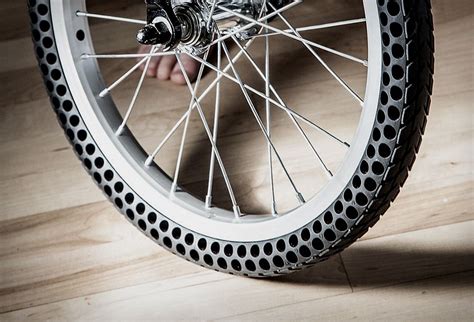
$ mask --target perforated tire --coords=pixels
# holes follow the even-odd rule
[[[297,230],[270,240],[258,240],[251,242],[238,242],[215,239],[190,230],[178,224],[152,207],[129,187],[120,174],[103,154],[84,122],[69,89],[57,50],[57,43],[53,32],[49,0],[29,0],[28,4],[35,51],[48,93],[59,121],[78,157],[97,184],[130,222],[156,242],[177,255],[208,268],[234,274],[257,277],[285,274],[322,261],[341,251],[360,237],[385,213],[405,182],[415,160],[426,124],[433,84],[434,60],[434,41],[430,0],[377,0],[381,24],[380,29],[382,37],[383,77],[377,114],[365,154],[347,187],[326,211],[315,215],[313,220]]]

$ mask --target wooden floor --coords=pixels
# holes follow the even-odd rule
[[[395,204],[369,233],[339,256],[308,270],[274,280],[252,280],[209,271],[174,256],[154,244],[123,219],[94,186],[72,153],[49,106],[34,59],[28,32],[26,11],[22,1],[3,1],[0,5],[1,26],[0,45],[0,82],[2,86],[0,98],[0,320],[76,320],[137,319],[160,320],[182,319],[197,320],[349,320],[474,320],[474,194],[473,39],[474,3],[470,0],[433,0],[436,29],[436,74],[432,110],[422,148],[411,175]]]

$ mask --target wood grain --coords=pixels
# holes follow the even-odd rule
[[[346,320],[355,317],[362,320],[376,316],[384,319],[407,319],[442,320],[450,315],[455,319],[467,319],[472,312],[472,303],[474,275],[472,260],[472,231],[474,222],[464,223],[407,233],[361,242],[352,247],[348,255],[343,255],[344,269],[336,259],[290,276],[269,280],[253,280],[204,271],[196,274],[145,283],[138,285],[34,307],[7,314],[4,318],[65,319],[97,320],[108,319],[182,319],[186,320],[199,319],[211,320],[218,319],[262,319],[295,320],[321,318]],[[453,234],[458,235],[455,241],[450,240]],[[344,273],[348,273],[350,285]]]
[[[405,284],[400,284],[384,288],[378,288],[356,293],[348,294],[295,304],[283,307],[278,307],[270,310],[253,312],[245,315],[231,316],[222,320],[269,320],[273,319],[298,321],[331,320],[343,321],[347,320],[370,321],[374,320],[391,321],[471,321],[474,314],[472,305],[474,281],[473,271],[462,273],[436,277]]]
[[[221,319],[234,320],[374,320],[472,320],[474,295],[473,228],[474,189],[473,72],[472,22],[474,6],[472,0],[433,0],[436,28],[436,72],[432,109],[422,147],[410,177],[394,205],[375,227],[360,241],[339,256],[303,272],[274,280],[249,280],[208,271],[178,258],[155,245],[122,218],[95,187],[73,154],[50,108],[32,51],[24,3],[13,1],[0,3],[1,22],[0,49],[4,54],[0,59],[0,166],[0,320],[50,319],[55,320]],[[248,161],[248,155],[255,154],[255,146],[242,144],[242,140],[263,144],[256,125],[245,122],[238,104],[227,103],[222,140],[230,147],[225,156],[246,169],[235,167],[231,177],[241,185],[243,192],[265,196],[267,183],[264,177],[258,176],[259,166]],[[146,146],[151,148],[181,114],[188,99],[179,96],[181,89],[168,83],[148,82],[145,89],[153,94],[140,99],[140,107],[130,120]],[[355,111],[340,107],[331,112],[318,112],[311,103],[317,97],[321,105],[329,104],[321,93],[337,93],[329,75],[317,66],[310,66],[303,61],[309,70],[293,83],[281,82],[279,90],[293,104],[344,136],[350,136],[351,130],[341,122],[334,122],[332,113],[346,114],[348,118],[356,116]],[[302,21],[316,17],[325,22],[341,17],[351,17],[349,10],[357,1],[336,2],[317,11],[310,10],[301,16]],[[121,0],[112,5],[106,1],[95,1],[90,9],[140,18],[142,6]],[[340,33],[334,32],[318,39],[329,45],[357,52],[364,50],[359,38],[345,38],[339,45]],[[360,90],[363,78],[363,70],[351,70],[346,62],[337,60],[344,76]],[[126,106],[137,80],[136,76],[113,94],[120,107]],[[94,20],[94,31],[101,42],[107,41],[111,31],[122,26]],[[300,157],[293,148],[284,148],[283,153],[293,167],[307,167],[313,162],[308,158]],[[102,67],[108,83],[120,76],[126,66],[117,61]],[[199,120],[193,118],[190,127],[194,145],[205,146],[205,140]],[[282,146],[290,146],[285,139],[287,121],[282,114],[276,114],[275,135],[280,135]],[[119,52],[135,50],[133,42],[111,42],[98,49]],[[295,67],[287,56],[294,48],[281,46],[276,63]],[[177,148],[170,145],[162,161],[172,169]],[[303,171],[297,174],[297,181],[309,191],[314,188]],[[351,101],[342,93],[331,98],[339,106]],[[189,186],[202,186],[202,178],[188,175]],[[239,102],[238,92],[229,91],[229,101]],[[308,84],[316,80],[320,88],[314,92]],[[255,200],[248,207],[260,207],[260,200]],[[213,75],[209,74],[204,82],[209,82]],[[157,110],[157,96],[162,103]],[[298,88],[299,96],[291,95]],[[256,60],[262,57],[255,51]]]

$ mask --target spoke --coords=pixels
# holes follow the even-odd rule
[[[195,97],[202,79],[203,73],[205,68],[205,64],[201,64],[196,82],[194,88],[190,88],[192,98],[191,98],[188,109],[189,112],[186,118],[185,124],[183,132],[177,160],[174,177],[173,178],[173,183],[171,189],[171,194],[175,193],[176,191],[179,175],[184,149],[185,142],[187,134],[191,113]],[[208,57],[210,51],[208,49],[204,56],[204,60],[207,61]],[[184,68],[182,68],[182,72],[185,72]],[[178,58],[178,55],[175,56]]]
[[[175,124],[171,130],[165,137],[155,150],[147,159],[145,163],[145,166],[149,167],[153,162],[156,157],[163,147],[169,140],[171,137],[177,130],[181,125],[187,118],[187,117],[190,113],[189,109],[186,113],[185,112],[176,124]]]
[[[170,191],[170,195],[172,195],[176,192],[178,179],[181,165],[182,157],[184,150],[184,146],[186,138],[191,114],[189,114],[186,118],[182,136],[178,154],[173,181]]]
[[[264,99],[266,99],[274,105],[287,112],[288,112],[295,117],[300,120],[307,124],[316,130],[333,139],[342,145],[346,147],[351,147],[348,143],[342,140],[328,131],[291,109],[287,106],[276,101],[270,97],[252,87],[247,84],[243,83],[244,88],[250,91]],[[207,67],[213,70],[218,71],[216,67],[211,64],[204,62],[201,58],[190,53],[185,53],[199,62],[203,62]],[[239,85],[239,81],[234,77],[223,71],[220,74],[235,83]]]
[[[156,157],[163,147],[186,119],[186,118],[190,111],[186,111],[176,123],[171,130],[165,137],[154,152],[150,155],[145,164],[146,166],[150,166],[154,159]],[[204,98],[208,95],[221,80],[225,76],[221,71],[217,70],[218,76],[203,92],[198,99],[198,102],[201,103]],[[241,51],[232,59],[235,64],[240,58],[243,54],[243,51]],[[254,41],[255,40],[249,40],[244,48],[247,50]],[[223,69],[223,72],[227,72],[230,68],[230,64],[226,64],[228,65]],[[196,106],[196,104],[193,104],[193,110]]]
[[[157,57],[168,56],[172,56],[175,54],[173,50],[168,52],[147,53],[141,54],[82,54],[81,57],[83,59],[88,59],[92,58],[101,59],[117,59],[136,58],[140,58]]]
[[[273,159],[272,150],[270,144],[267,144],[267,149],[269,169],[271,196],[271,207],[272,215],[277,215],[275,196],[274,174],[273,171]],[[270,42],[269,37],[265,37],[265,95],[270,98],[270,54],[269,56],[270,48]],[[267,98],[265,102],[266,119],[267,131],[270,138],[271,138],[271,104]],[[246,51],[234,37],[231,37],[236,41],[240,48],[246,55],[246,57],[248,53]]]
[[[207,27],[208,30],[210,26],[212,21],[213,16],[215,11],[216,5],[218,0],[213,0],[210,11],[209,17],[206,25]]]
[[[122,134],[128,121],[130,117],[141,89],[151,60],[151,57],[148,57],[145,64],[144,69],[142,73],[136,88],[133,96],[126,113],[122,123],[121,124],[118,128],[115,135],[119,136]],[[150,49],[150,54],[155,50],[155,46],[152,46],[151,51]]]
[[[306,31],[324,29],[337,27],[350,25],[354,24],[365,23],[367,19],[363,18],[359,18],[357,19],[353,19],[329,23],[310,26],[297,28],[296,30],[299,32]]]
[[[302,0],[295,0],[289,4],[271,13],[264,16],[261,14],[258,20],[253,20],[253,22],[246,25],[242,27],[236,29],[229,33],[222,36],[221,35],[214,41],[210,44],[212,45],[216,44],[230,38],[232,36],[240,33],[243,31],[247,30],[264,21],[266,21],[271,18],[277,15],[278,13],[283,12],[303,2]],[[228,12],[233,13],[234,12],[229,10]],[[264,11],[262,9],[261,13]],[[220,6],[216,7],[220,8]]]
[[[298,41],[320,49],[339,56],[359,63],[367,67],[367,61],[339,51],[333,49],[295,35],[261,22],[258,20],[253,19],[242,14],[233,11],[222,6],[218,6],[218,8],[224,11],[231,13],[236,16],[240,18],[248,21],[254,24],[271,30],[275,32]],[[280,16],[280,12],[276,11],[273,12]]]
[[[297,188],[294,182],[284,164],[282,159],[271,140],[263,123],[241,79],[240,76],[230,58],[230,56],[225,42],[222,42],[222,47],[225,54],[231,65],[232,70],[237,80],[238,85],[239,85],[244,96],[266,140],[271,147],[287,177],[296,194],[296,196],[300,203],[306,203],[302,195]]]
[[[122,17],[113,16],[107,15],[96,14],[80,11],[76,11],[76,16],[92,18],[95,18],[108,20],[117,21],[130,23],[144,25],[146,24],[146,21],[142,20],[133,19]]]
[[[208,182],[208,188],[205,202],[206,208],[211,208],[212,204],[212,197],[213,183],[215,167],[215,152],[214,148],[212,148],[210,160],[210,164]],[[219,123],[220,105],[220,97],[221,81],[219,80],[216,85],[216,90],[214,118],[213,131],[213,136],[212,140],[217,146],[218,127]],[[220,71],[222,62],[221,59],[221,52],[222,50],[221,43],[218,43],[217,48],[217,67]],[[221,75],[218,73],[218,77]]]
[[[317,30],[330,28],[350,25],[354,24],[365,23],[367,19],[363,18],[358,18],[360,19],[354,19],[348,20],[329,23],[303,27],[295,28],[296,31],[301,32]],[[255,38],[270,36],[281,35],[280,33],[274,32],[270,33],[266,32],[268,33],[264,33],[253,36]],[[286,32],[294,34],[294,32],[290,29],[285,29],[284,32]]]
[[[349,92],[349,94],[355,98],[362,107],[364,104],[363,100],[360,97],[355,91],[350,88],[347,84],[330,66],[316,53],[314,49],[304,42],[303,44],[311,53],[322,65],[343,87],[345,90]],[[292,26],[285,17],[281,14],[279,14],[280,19],[288,26],[297,37],[301,38],[301,36]],[[270,3],[269,5],[273,8],[273,7]]]
[[[104,97],[112,90],[120,84],[126,79],[142,65],[148,61],[150,54],[146,54],[148,55],[144,58],[143,58],[125,73],[118,79],[99,93],[99,97],[103,98]],[[158,49],[158,48],[154,48],[153,51],[159,50]]]
[[[332,173],[327,166],[323,160],[320,154],[314,146],[305,132],[294,116],[287,112],[288,115],[297,129],[312,151],[315,155],[321,166],[328,178],[332,178]],[[273,86],[269,82],[268,76],[265,76],[258,66],[255,61],[250,55],[247,50],[244,53],[249,61],[253,66],[257,72],[264,81],[269,84],[268,87],[269,89],[282,105],[286,105],[283,100]],[[233,36],[233,39],[239,47],[241,46],[239,42]],[[271,94],[267,93],[266,95],[268,96]],[[268,99],[266,101],[268,104]]]
[[[197,99],[195,94],[192,90],[192,86],[179,54],[176,54],[177,60],[185,79],[188,87],[192,94],[192,99],[195,103],[197,109],[207,135],[215,152],[215,156],[217,160],[224,178],[230,197],[231,201],[233,205],[233,209],[236,220],[240,220],[241,214],[239,206],[237,204],[236,199],[221,157],[217,147],[212,137],[212,134],[200,104]],[[230,58],[228,62],[231,62]]]

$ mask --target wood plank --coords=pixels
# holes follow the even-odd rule
[[[474,221],[466,222],[443,226],[374,239],[358,242],[341,254],[351,284],[355,292],[369,288],[402,283],[466,271],[474,270]]]
[[[144,319],[153,320],[192,319],[267,320],[420,320],[472,320],[474,316],[473,208],[474,204],[474,143],[472,116],[473,86],[472,65],[474,33],[466,32],[472,29],[474,3],[470,0],[433,0],[436,41],[436,72],[432,111],[418,160],[402,192],[387,214],[364,238],[337,257],[310,269],[290,276],[269,280],[251,280],[212,272],[180,259],[158,247],[117,214],[86,174],[71,151],[51,111],[32,51],[25,2],[5,0],[0,6],[0,49],[4,54],[0,59],[0,165],[0,203],[2,207],[0,222],[0,310],[0,320],[52,319],[77,320]],[[256,164],[247,162],[246,155],[254,153],[261,138],[255,125],[243,122],[243,111],[234,108],[238,101],[238,92],[229,91],[230,104],[223,135],[226,144],[240,153],[225,152],[237,164],[246,168],[231,179],[246,192],[266,197],[268,183]],[[330,113],[319,113],[310,102],[321,93],[335,93],[336,88],[326,72],[304,63],[301,50],[297,51],[291,46],[280,46],[280,54],[275,61],[280,66],[292,66],[278,73],[285,78],[290,78],[290,71],[302,71],[295,66],[295,56],[305,68],[295,83],[283,82],[278,88],[290,101],[343,133],[350,133],[349,129],[334,124]],[[187,100],[179,94],[182,88],[166,83],[151,82],[145,86],[148,93],[131,120],[146,145],[152,146],[178,116]],[[304,12],[296,11],[288,15],[325,22],[353,17],[353,6],[361,0],[338,1],[318,0]],[[96,20],[91,21],[102,51],[136,51],[133,40],[122,42],[113,41],[110,30],[135,32],[130,26]],[[141,18],[143,4],[131,4],[130,0],[105,1],[87,0],[91,11]],[[311,37],[331,47],[360,51],[364,45],[346,29],[323,34],[311,33]],[[185,164],[195,164],[193,154],[207,150],[198,119],[191,122],[192,144],[200,148],[185,156]],[[356,86],[360,84],[360,71],[351,70],[348,63],[326,55],[326,59]],[[122,108],[127,105],[137,80],[137,75],[114,92],[114,97]],[[299,157],[283,138],[285,156],[291,165],[311,168],[311,160]],[[103,66],[108,82],[122,74],[126,65],[118,60]],[[173,167],[177,147],[168,147],[164,163]],[[314,185],[305,172],[298,172],[295,179],[305,187]],[[275,133],[286,134],[282,115],[276,115],[278,125]],[[202,178],[189,175],[188,185],[202,185]],[[318,81],[318,89],[304,90],[311,81]],[[335,103],[342,104],[346,98],[336,94]],[[157,112],[155,102],[158,97],[164,106]],[[241,140],[256,144],[242,147]],[[330,112],[343,115],[342,109]],[[257,60],[261,61],[261,54],[255,53]],[[291,95],[296,87],[299,95]]]
[[[369,233],[368,238],[426,227],[426,222],[433,226],[463,221],[469,214],[472,195],[472,155],[469,151],[472,147],[472,123],[462,115],[469,113],[472,99],[472,84],[468,69],[462,67],[469,59],[469,34],[460,32],[469,23],[466,19],[444,24],[436,32],[450,44],[438,50],[438,60],[456,62],[452,68],[441,63],[438,73],[442,76],[436,84],[433,108],[421,153],[405,188],[389,213],[376,228]],[[90,189],[92,184],[74,158],[48,106],[48,102],[41,93],[45,90],[42,85],[28,86],[33,91],[25,95],[19,95],[15,84],[25,83],[18,78],[11,81],[13,92],[5,91],[13,101],[0,109],[0,139],[4,153],[0,157],[4,170],[0,176],[0,183],[4,198],[4,218],[14,218],[103,200],[102,195],[95,189]],[[179,115],[182,108],[182,100],[176,100],[174,95],[165,95],[166,105],[165,114],[156,112],[152,97],[134,115],[132,122],[137,125],[145,144],[151,148],[156,142],[156,138],[162,136]],[[235,144],[240,140],[234,134],[243,133],[247,142],[261,142],[258,131],[253,123],[251,127],[243,127],[237,132],[231,129],[227,134]],[[229,148],[246,152],[230,155],[233,164],[242,169],[247,153],[256,154],[251,150],[242,150],[242,145],[233,145]],[[297,167],[304,165],[310,167],[309,159],[294,154],[291,148],[288,162],[298,161]],[[333,87],[327,73],[320,73],[316,76],[324,88],[329,89]],[[132,80],[121,93],[118,100],[125,104],[130,96],[125,94],[134,87]],[[418,203],[419,198],[429,199],[436,212],[430,211],[430,207],[419,210]],[[111,78],[116,78],[121,72],[115,63],[107,72]],[[250,167],[244,181],[249,182],[255,181],[255,168]],[[190,125],[202,137],[202,127],[197,120]],[[264,183],[257,177],[255,192],[265,195],[261,187]],[[16,98],[35,98],[35,101],[18,104]],[[311,180],[306,183],[304,174],[300,183],[305,187],[312,187]],[[161,90],[179,91],[175,87],[167,84]],[[174,157],[165,161],[171,169],[174,165]],[[161,119],[159,127],[152,121],[157,118]],[[175,156],[176,149],[167,150],[170,155]],[[152,84],[147,88],[151,91],[157,88]],[[36,74],[35,84],[41,82]],[[420,214],[416,217],[409,215],[415,212]],[[440,145],[445,153],[439,154]],[[189,177],[191,181],[202,179]],[[243,193],[248,193],[248,189],[244,187]],[[454,33],[462,37],[451,37]],[[163,125],[163,119],[170,120]],[[231,113],[232,120],[237,116]],[[425,172],[417,169],[430,169]],[[460,143],[453,146],[452,141]],[[10,73],[3,73],[6,78]],[[454,76],[457,81],[450,81]],[[318,115],[323,123],[326,121]],[[336,131],[344,131],[343,127]],[[445,135],[449,130],[450,136]],[[443,216],[437,214],[451,214]]]
[[[205,270],[174,255],[157,246],[140,233],[124,219],[116,215],[114,210],[106,203],[97,203],[91,205],[31,216],[14,220],[2,221],[0,225],[0,304],[0,311],[4,312],[87,295],[135,285],[138,294],[145,294],[152,290],[157,290],[158,294],[175,289],[187,289],[196,284],[205,284],[199,292],[209,293],[209,288],[217,287],[214,282],[223,281],[219,287],[233,289],[233,293],[242,296],[252,297],[255,302],[259,296],[263,297],[254,307],[271,304],[276,298],[261,296],[267,291],[269,295],[278,289],[283,290],[287,279],[302,283],[306,280],[337,285],[336,287],[316,292],[309,289],[305,291],[290,289],[282,293],[277,300],[283,303],[295,297],[304,299],[331,295],[350,291],[341,263],[337,257],[330,261],[313,269],[281,279],[280,286],[264,281],[260,282],[261,288],[253,288],[249,287],[255,280],[240,278]],[[205,302],[209,301],[200,294],[196,294],[196,302],[200,297]],[[215,298],[219,297],[220,292],[215,292]],[[171,302],[163,306],[174,305]],[[125,295],[128,291],[121,291]]]
[[[328,263],[323,263],[312,268],[286,277],[270,280],[260,280],[232,277],[214,280],[213,275],[226,276],[210,272],[149,283],[34,307],[12,313],[7,318],[30,316],[40,320],[53,318],[96,320],[108,318],[135,319],[218,319],[227,317],[233,319],[287,319],[296,320],[327,317],[336,318],[340,313],[342,319],[349,318],[348,314],[365,314],[359,318],[382,315],[387,319],[399,318],[399,314],[418,316],[425,313],[422,308],[426,306],[432,310],[429,316],[453,314],[454,309],[459,311],[454,317],[466,316],[473,294],[472,283],[474,279],[471,260],[473,251],[472,234],[473,221],[362,242],[349,249],[352,259],[360,255],[360,261],[344,260],[344,268],[335,258]],[[351,293],[344,273],[347,269],[350,281],[355,285]],[[359,274],[356,266],[360,264],[373,269],[361,269]],[[371,286],[371,291],[359,286],[364,283]],[[439,305],[450,298],[446,305]],[[468,269],[469,273],[463,274]]]
[[[87,204],[93,202],[106,200],[99,189],[94,187],[94,184],[77,159],[59,128],[54,140],[39,140],[39,147],[46,152],[37,154],[38,158],[34,161],[25,163],[21,174],[0,180],[0,187],[2,203],[2,220],[24,217],[29,215]],[[10,161],[4,159],[1,163],[7,165]],[[57,160],[61,160],[59,168]],[[53,162],[54,156],[58,157]]]
[[[335,258],[319,266],[294,275],[291,279],[287,277],[276,281],[252,279],[231,276],[209,271],[181,277],[169,278],[164,281],[147,283],[104,293],[90,295],[5,314],[2,318],[11,319],[26,316],[36,319],[47,319],[50,315],[63,319],[71,319],[94,320],[103,318],[131,320],[144,319],[150,320],[197,319],[211,319],[243,312],[250,312],[268,307],[283,306],[300,301],[323,298],[338,294],[351,293],[342,269]],[[318,284],[328,284],[332,287],[319,287]],[[288,287],[295,284],[298,287]]]
[[[3,312],[95,293],[122,287],[158,281],[203,272],[202,268],[179,258],[158,246],[139,232],[122,217],[117,215],[115,210],[107,201],[53,212],[34,215],[14,220],[3,220],[0,225],[0,311]],[[217,278],[227,277],[216,273]]]
[[[311,321],[319,320],[336,321],[344,321],[349,320],[362,321],[472,321],[474,314],[473,306],[474,294],[474,273],[470,271],[446,276],[432,278],[411,283],[398,284],[394,286],[369,290],[320,300],[310,301],[264,311],[257,311],[244,315],[233,315],[221,320],[233,320],[238,321],[257,320],[261,321],[270,320]],[[27,317],[26,313],[13,316],[20,318]]]

